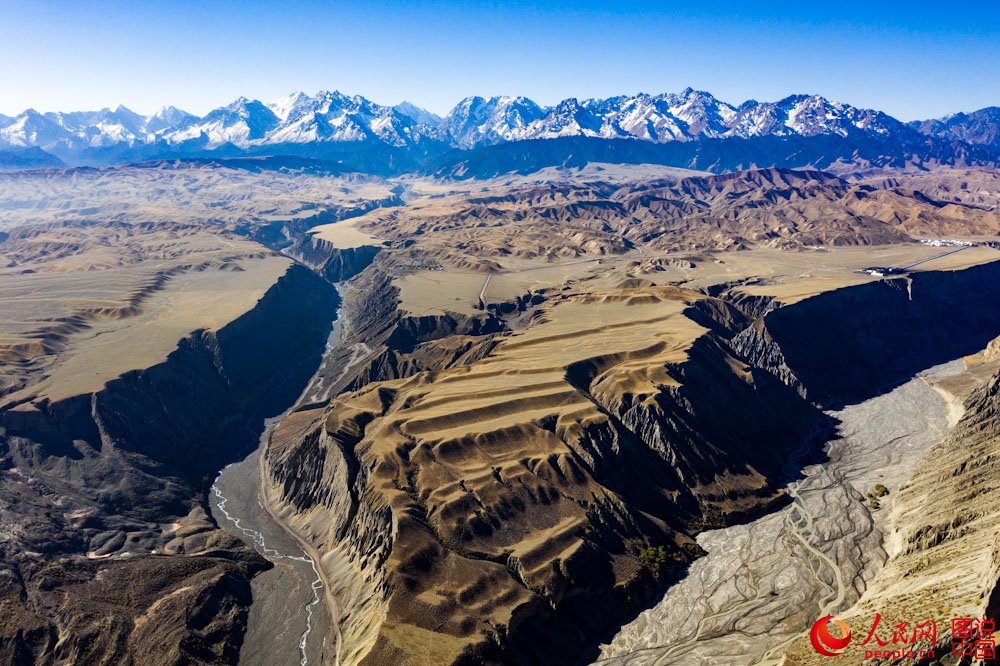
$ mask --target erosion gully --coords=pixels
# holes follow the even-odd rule
[[[827,461],[801,468],[801,477],[786,488],[792,501],[783,509],[747,524],[701,533],[697,541],[708,554],[693,563],[684,579],[669,588],[660,602],[622,627],[601,649],[595,664],[621,666],[711,663],[721,666],[775,666],[790,643],[805,633],[817,617],[845,608],[856,600],[887,558],[884,546],[893,494],[932,446],[941,441],[957,419],[956,409],[924,380],[962,373],[965,365],[959,360],[926,370],[904,384],[867,401],[828,414],[837,425],[837,436],[827,444]],[[305,666],[336,660],[335,632],[321,630],[335,625],[323,600],[322,580],[315,562],[285,528],[271,517],[260,498],[260,454],[283,415],[267,420],[256,450],[223,470],[212,487],[211,506],[218,523],[253,546],[275,566],[253,579],[253,602],[240,661],[245,666]],[[891,490],[878,511],[860,500],[879,483]],[[318,372],[303,392],[303,398],[323,392],[325,378]],[[340,342],[342,327],[339,311],[326,349],[329,354]]]
[[[901,386],[864,402],[828,414],[837,424],[837,436],[826,445],[827,461],[801,468],[801,478],[786,487],[792,501],[783,509],[744,525],[704,532],[696,539],[708,554],[692,564],[685,578],[669,588],[660,602],[623,626],[608,643],[600,645],[600,656],[594,663],[604,666],[639,666],[708,663],[724,666],[777,666],[787,645],[806,633],[817,618],[847,608],[857,599],[887,559],[883,535],[888,533],[893,492],[905,481],[930,448],[942,440],[961,414],[924,380],[962,373],[965,365],[959,360],[928,369]],[[881,507],[873,511],[866,496],[879,483],[891,492],[879,500]]]
[[[240,461],[230,464],[221,471],[211,488],[210,501],[213,516],[220,526],[248,543],[273,564],[273,568],[255,576],[251,583],[253,596],[246,633],[240,655],[240,664],[247,666],[305,666],[336,662],[336,632],[325,631],[336,623],[323,599],[323,581],[316,562],[286,528],[274,519],[261,499],[262,470],[260,457],[273,431],[288,412],[266,420],[256,448]],[[340,344],[343,327],[340,307],[334,320],[324,359]],[[317,385],[326,381],[318,369],[295,405],[316,392]]]

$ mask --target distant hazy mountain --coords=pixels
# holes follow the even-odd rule
[[[11,170],[67,167],[67,165],[54,156],[36,147],[14,148],[0,149],[0,171]]]
[[[938,120],[919,121],[909,124],[922,134],[938,138],[975,144],[988,145],[1000,147],[1000,107],[989,107],[974,112],[954,114]]]
[[[146,117],[121,106],[94,112],[42,113],[30,109],[14,117],[0,116],[0,150],[38,149],[69,164],[111,164],[158,158],[259,155],[293,155],[341,160],[357,167],[397,171],[457,149],[467,151],[516,142],[556,139],[636,140],[658,145],[710,142],[695,148],[669,148],[661,154],[700,155],[696,161],[721,170],[729,163],[763,158],[768,166],[776,163],[756,144],[790,150],[781,163],[797,165],[798,153],[819,159],[801,166],[842,161],[892,162],[913,157],[950,162],[996,162],[1000,149],[1000,109],[994,107],[928,121],[903,123],[877,110],[862,109],[814,95],[795,95],[776,102],[747,101],[735,107],[706,93],[689,88],[679,93],[611,97],[607,99],[568,99],[548,108],[523,97],[466,97],[443,118],[407,102],[385,107],[358,96],[323,91],[311,97],[299,92],[269,103],[241,98],[200,118],[170,106]],[[634,145],[636,154],[649,154],[637,144],[613,149],[617,154]]]

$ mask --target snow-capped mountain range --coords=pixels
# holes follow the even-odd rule
[[[395,149],[423,148],[428,153],[453,148],[468,149],[514,141],[568,137],[639,140],[660,143],[733,138],[838,136],[844,138],[892,137],[907,145],[930,138],[1000,146],[1000,109],[993,108],[931,121],[904,123],[876,110],[861,109],[814,95],[795,95],[776,102],[747,101],[735,107],[706,93],[689,88],[679,93],[611,97],[607,99],[568,99],[548,108],[523,97],[465,98],[444,119],[407,102],[394,106],[383,106],[356,95],[321,92],[312,97],[300,92],[269,103],[241,98],[200,118],[170,106],[149,117],[137,114],[122,106],[94,112],[40,113],[30,109],[12,118],[0,115],[0,150],[38,148],[70,164],[107,163],[167,155],[205,154],[214,151],[257,154],[282,151],[279,147],[342,144],[379,144]]]
[[[507,141],[577,136],[617,139],[631,138],[656,142],[687,141],[709,138],[835,134],[846,137],[858,133],[888,134],[905,130],[905,125],[881,112],[860,109],[816,96],[797,95],[774,103],[746,102],[736,107],[716,99],[711,94],[690,89],[677,94],[622,96],[602,100],[592,99],[580,101],[570,98],[548,109],[522,97],[468,98],[459,103],[438,127],[450,142],[459,147],[468,148]]]

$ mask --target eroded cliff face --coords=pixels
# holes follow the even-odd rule
[[[307,269],[295,265],[269,289],[254,308],[217,331],[198,331],[183,339],[163,363],[118,377],[96,392],[50,403],[47,399],[27,400],[0,413],[0,531],[0,654],[7,663],[55,664],[60,663],[236,663],[250,601],[249,577],[268,564],[239,541],[218,529],[207,515],[206,487],[215,471],[253,441],[264,414],[290,403],[316,364],[338,301],[334,289]]]
[[[1000,329],[1000,265],[996,262],[957,271],[923,272],[820,294],[797,304],[772,311],[737,337],[736,345],[751,362],[769,369],[787,383],[798,383],[813,401],[829,406],[867,399],[925,368],[982,350]],[[842,360],[831,373],[830,359]]]
[[[649,601],[698,550],[690,537],[701,529],[746,519],[782,502],[788,460],[826,421],[813,401],[830,404],[856,398],[930,364],[980,348],[1000,331],[995,264],[962,271],[923,274],[843,289],[787,306],[733,294],[721,299],[669,287],[633,286],[615,291],[552,297],[539,305],[528,328],[510,334],[492,333],[486,355],[394,378],[355,375],[356,390],[339,396],[328,407],[299,412],[278,428],[265,458],[271,500],[292,527],[324,554],[323,566],[342,589],[335,591],[345,637],[341,663],[572,663],[589,643]],[[394,349],[391,340],[401,318],[386,304],[389,319],[369,318],[362,327],[379,333],[384,350],[404,357],[451,338],[409,340],[406,349]]]
[[[329,241],[312,234],[305,234],[296,243],[286,250],[287,254],[313,269],[331,282],[343,282],[357,275],[370,265],[375,257],[383,248],[377,245],[365,245],[349,248],[337,248]]]
[[[399,290],[393,283],[390,265],[379,256],[374,263],[342,288],[346,295],[343,307],[343,320],[345,327],[341,344],[326,357],[317,373],[317,380],[302,402],[308,405],[325,405],[333,398],[346,390],[355,390],[377,381],[407,377],[419,372],[438,370],[473,362],[486,356],[498,341],[498,334],[509,330],[506,321],[489,312],[475,315],[448,313],[438,315],[410,316],[399,309]]]
[[[491,338],[487,355],[393,378],[365,381],[324,408],[295,413],[277,428],[266,456],[270,500],[285,521],[323,553],[323,564],[336,590],[345,648],[341,663],[570,663],[590,641],[651,600],[656,590],[699,552],[690,536],[698,530],[750,516],[783,501],[781,467],[819,420],[819,411],[768,372],[748,366],[729,341],[748,321],[737,307],[695,292],[651,285],[586,295],[538,299],[533,326],[500,338],[489,328],[455,328],[453,317],[438,318],[433,327],[399,317],[382,326],[363,319],[361,329],[379,330],[385,351],[409,359],[454,338]],[[588,328],[586,317],[603,323]]]

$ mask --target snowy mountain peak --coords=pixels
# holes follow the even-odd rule
[[[176,123],[181,121],[186,118],[193,118],[194,116],[173,106],[164,106],[148,119],[151,121],[155,120],[167,123]]]
[[[267,104],[268,108],[282,121],[287,121],[290,115],[297,109],[301,107],[311,99],[303,92],[296,92]]]
[[[87,163],[90,150],[101,149],[100,155],[136,155],[135,146],[143,147],[140,155],[205,153],[227,145],[227,150],[266,153],[284,150],[279,146],[312,146],[316,144],[368,143],[403,148],[426,142],[466,149],[513,141],[575,136],[664,142],[730,138],[839,136],[844,138],[895,137],[914,145],[930,137],[1000,146],[1000,109],[993,108],[932,121],[904,124],[882,112],[854,107],[813,94],[795,94],[774,102],[746,101],[734,107],[707,92],[688,87],[678,93],[624,95],[602,99],[564,99],[551,106],[541,106],[523,96],[464,97],[443,119],[409,102],[384,107],[359,95],[348,96],[338,91],[320,91],[312,96],[299,91],[266,104],[243,96],[199,118],[169,105],[147,117],[120,105],[90,112],[42,113],[30,108],[14,117],[0,116],[0,147],[41,148],[72,164]]]
[[[404,101],[392,107],[398,114],[411,119],[414,123],[432,126],[440,125],[442,117],[415,105],[407,101]]]
[[[464,98],[441,122],[441,129],[458,147],[469,148],[476,146],[535,137],[531,135],[530,126],[545,116],[543,109],[527,98],[521,97],[499,96],[486,99],[478,96]]]

